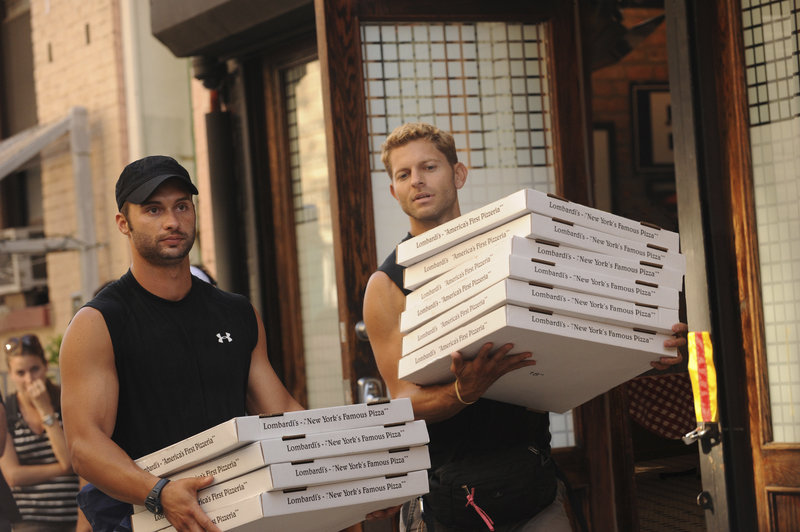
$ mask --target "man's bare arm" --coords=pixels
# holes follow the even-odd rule
[[[258,326],[258,342],[252,353],[248,380],[247,401],[248,414],[272,414],[290,411],[302,410],[304,408],[291,395],[280,380],[270,363],[267,354],[266,337],[262,321],[259,314],[255,310]]]
[[[370,341],[379,371],[394,398],[405,397],[411,398],[416,418],[432,422],[440,421],[452,417],[466,406],[456,396],[453,383],[424,386],[420,386],[398,378],[398,366],[402,353],[402,335],[399,328],[400,316],[405,306],[405,296],[384,272],[376,272],[370,278],[365,292],[363,315]],[[508,344],[495,349],[488,343],[473,360],[464,360],[459,353],[454,353],[451,370],[458,378],[460,396],[466,402],[472,402],[481,397],[488,387],[504,374],[515,369],[534,364],[528,352],[506,356],[512,346]]]
[[[116,500],[142,505],[158,478],[142,469],[110,438],[115,423],[119,389],[112,343],[103,317],[97,310],[86,307],[78,312],[65,332],[60,353],[60,362],[62,381],[62,408],[64,427],[73,467],[78,474]],[[184,479],[171,482],[163,489],[161,499],[167,519],[179,530],[219,530],[201,510],[195,493],[214,479],[207,477],[201,479]]]

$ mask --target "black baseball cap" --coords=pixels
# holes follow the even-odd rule
[[[185,184],[188,190],[193,194],[199,194],[192,181],[187,170],[171,157],[160,155],[155,155],[142,158],[127,165],[120,175],[116,184],[116,199],[118,207],[121,211],[123,205],[126,201],[135,204],[141,204],[167,179],[176,178]]]

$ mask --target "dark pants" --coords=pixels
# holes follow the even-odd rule
[[[92,527],[93,532],[131,532],[130,514],[132,513],[132,505],[112,498],[91,484],[87,484],[80,491],[77,498],[79,506]]]
[[[501,525],[494,525],[495,532],[572,532],[573,528],[567,510],[566,489],[563,483],[559,482],[558,494],[552,504],[544,509],[535,516],[518,522]],[[416,498],[402,507],[404,528],[400,528],[406,532],[465,532],[460,529],[449,527],[439,522],[432,516],[424,512],[424,507],[420,507],[420,498]],[[490,530],[486,527],[475,530]]]

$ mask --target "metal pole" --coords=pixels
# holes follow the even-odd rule
[[[694,113],[695,89],[689,40],[688,15],[685,0],[668,0],[665,4],[670,90],[674,135],[675,171],[682,253],[686,256],[687,263],[684,292],[686,301],[687,321],[694,331],[712,331],[708,290],[705,237],[703,224],[699,222],[703,217],[700,184],[700,169],[697,155],[696,120]],[[698,495],[698,503],[704,507],[708,531],[730,531],[724,460],[724,443],[711,446],[698,445],[703,492]]]
[[[86,244],[80,251],[81,269],[81,297],[84,303],[89,300],[99,285],[99,275],[96,242],[96,235],[93,216],[94,210],[94,202],[90,160],[90,146],[88,122],[88,113],[85,107],[72,107],[70,111],[70,146],[75,184],[77,231],[78,239]]]

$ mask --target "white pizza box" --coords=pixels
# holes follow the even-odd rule
[[[633,329],[556,314],[549,314],[511,305],[504,305],[456,330],[419,350],[402,357],[399,362],[399,378],[422,385],[451,382],[454,377],[450,371],[451,353],[459,351],[467,358],[473,358],[484,343],[491,342],[497,347],[509,343],[515,344],[512,353],[531,351],[536,365],[513,371],[500,378],[487,391],[483,397],[520,405],[537,410],[563,413],[650,369],[650,362],[665,356],[677,356],[676,349],[663,347],[664,341],[670,337],[664,334],[643,332]]]
[[[627,239],[623,237],[571,224],[556,218],[549,218],[536,214],[532,214],[532,225],[541,224],[541,239],[550,240],[581,249],[656,263],[684,274],[686,270],[686,257],[680,253],[669,251],[664,248]]]
[[[212,521],[223,530],[234,530],[238,532],[252,532],[268,530],[299,532],[336,532],[363,521],[366,515],[375,511],[399,505],[429,491],[427,470],[420,470],[401,475],[370,478],[293,490],[267,492],[248,498],[207,513]],[[172,531],[173,527],[166,529]]]
[[[216,483],[273,463],[297,461],[383,450],[394,448],[418,446],[430,443],[426,423],[420,420],[395,424],[365,427],[344,430],[267,439],[251,443],[239,449],[215,459],[169,476],[171,480],[194,477],[214,476]]]
[[[268,516],[262,516],[262,497],[258,496],[222,509],[212,512],[212,520],[222,531],[249,532],[263,532],[267,531],[282,532],[338,532],[344,530],[365,520],[365,516],[374,511],[402,504],[407,498],[389,499],[383,502],[371,502],[304,512],[299,518],[297,514],[288,514]],[[163,530],[167,532],[174,532],[175,528],[171,526]]]
[[[679,249],[679,234],[650,224],[638,222],[566,200],[557,196],[530,189],[523,189],[458,217],[399,244],[396,250],[396,259],[398,264],[405,266],[415,263],[463,241],[481,232],[487,231],[528,212],[533,212],[560,219],[573,224],[583,226],[647,245],[653,245],[666,251],[677,253]]]
[[[569,267],[565,261],[544,261],[519,255],[509,255],[500,250],[491,250],[431,281],[406,296],[406,309],[401,313],[400,330],[404,334],[460,303],[476,295],[490,286],[506,278],[513,278],[637,303],[660,307],[678,309],[679,294],[676,289],[638,281],[598,274],[592,270]]]
[[[420,446],[430,443],[426,423],[422,420],[394,424],[364,427],[344,430],[267,439],[250,443],[238,449],[168,476],[172,480],[196,477],[214,476],[213,484],[217,484],[273,463],[288,462],[306,460],[399,448]],[[134,514],[147,509],[142,505],[133,505]]]
[[[678,252],[672,252],[651,244],[646,244],[586,227],[578,226],[562,220],[545,216],[535,213],[528,213],[520,216],[527,221],[519,222],[521,224],[529,223],[527,232],[523,228],[518,236],[524,236],[528,238],[545,240],[584,250],[626,258],[632,260],[656,263],[663,267],[672,269],[683,275],[686,269],[686,257]],[[445,246],[435,252],[439,253],[451,246]],[[420,236],[428,235],[429,231]],[[412,238],[404,243],[411,242]]]
[[[310,460],[277,463],[267,466],[271,477],[273,489],[286,489],[369,477],[390,475],[431,468],[427,445],[419,446],[329,457]]]
[[[316,460],[282,463],[269,465],[209,487],[203,488],[196,493],[202,511],[209,512],[262,493],[272,491],[280,491],[346,482],[385,476],[404,474],[430,468],[430,462],[427,445],[418,447],[324,458]],[[134,532],[150,532],[163,528],[163,523],[167,521],[164,515],[157,515],[147,511],[135,513],[130,517]]]
[[[552,257],[561,258],[587,267],[596,268],[601,273],[617,276],[630,277],[678,289],[682,288],[683,274],[675,269],[667,268],[656,262],[638,260],[570,247],[557,242],[535,238],[527,238],[531,233],[530,219],[526,216],[522,216],[443,251],[403,269],[404,288],[414,290],[423,284],[494,246],[506,245],[512,249],[509,253],[525,254],[545,259]],[[514,252],[514,247],[525,246],[529,249],[524,252]]]
[[[188,438],[135,460],[139,467],[158,476],[166,476],[243,446],[250,442],[271,438],[325,432],[344,429],[404,422],[414,420],[414,415],[410,400],[406,398],[390,400],[288,412],[276,415],[258,415],[235,417]]]
[[[628,327],[638,327],[672,335],[671,326],[679,321],[678,310],[646,305],[584,293],[516,279],[506,278],[410,331],[402,337],[402,354],[405,355],[428,344],[455,329],[505,304],[536,308],[560,314]]]

